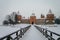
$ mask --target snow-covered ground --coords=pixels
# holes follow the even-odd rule
[[[46,29],[56,33],[59,34],[60,34],[60,25],[56,24],[52,25],[36,25],[38,26]],[[55,38],[57,40],[58,37],[60,37],[53,34],[53,38]],[[49,33],[48,32],[48,34],[49,34]]]
[[[15,25],[10,25],[12,26],[8,25],[9,26],[5,25],[4,27],[4,25],[0,25],[0,38],[1,38],[14,32],[21,29],[22,28],[29,26],[31,24],[19,24]]]
[[[17,24],[13,26],[23,28],[28,26],[32,24]]]
[[[0,25],[0,38],[12,33],[20,29],[28,26],[31,25],[30,29],[26,32],[22,38],[19,39],[22,40],[46,40],[48,39],[44,37],[46,36],[42,36],[44,35],[38,31],[33,25],[29,24],[18,24],[16,25],[10,25],[12,26],[8,25],[9,26]],[[56,33],[60,34],[60,25],[55,24],[53,25],[36,25],[38,26],[43,28],[47,28],[46,29]],[[53,38],[55,38],[57,40],[58,36],[54,35],[53,34]],[[13,39],[15,36],[16,35],[12,35]],[[37,24],[33,24],[35,25]]]
[[[42,33],[41,33],[32,25],[30,28],[24,35],[20,40],[47,40],[49,39],[45,38],[45,35],[44,37]]]
[[[21,28],[17,28],[5,27],[0,27],[0,38],[10,34],[20,29]]]

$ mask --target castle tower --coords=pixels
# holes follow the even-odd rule
[[[41,13],[41,18],[45,18],[46,17],[42,14]]]
[[[18,10],[16,17],[17,15],[17,22],[20,23],[22,19],[22,17],[19,11]]]
[[[36,22],[36,18],[35,13],[31,13],[33,14],[30,16],[30,24],[35,24]]]
[[[46,16],[46,23],[51,24],[55,23],[54,22],[54,15],[51,10],[51,8]]]
[[[45,24],[45,16],[42,14],[41,13],[40,24]]]

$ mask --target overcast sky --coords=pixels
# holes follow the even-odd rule
[[[29,17],[32,13],[35,13],[35,14],[39,18],[42,12],[42,14],[45,14],[46,15],[48,12],[50,8],[55,15],[55,16],[59,16],[60,15],[60,0],[0,0],[0,17],[4,18],[6,15],[11,14],[13,11],[17,12],[19,10],[21,15],[25,16],[25,17]],[[3,16],[3,17],[2,16]]]

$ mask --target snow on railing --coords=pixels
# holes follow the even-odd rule
[[[59,37],[58,39],[57,37],[57,40],[60,40],[60,34],[53,32],[49,30],[46,29],[48,28],[43,28],[35,25],[36,28],[47,38],[49,39],[47,40],[56,40],[54,37],[53,39],[53,35],[55,35]],[[49,35],[48,33],[49,31]]]
[[[8,40],[16,40],[14,39],[20,40],[18,39],[23,37],[21,36],[25,34],[24,33],[32,26],[30,25],[26,27],[25,27],[15,31],[15,32],[8,34],[3,37],[0,38],[0,40],[5,40],[3,39]],[[13,35],[15,34],[17,36],[14,38],[11,36]]]

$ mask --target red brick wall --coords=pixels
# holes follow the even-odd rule
[[[53,23],[54,19],[54,14],[47,14],[46,21],[48,20],[47,24],[48,23]]]
[[[36,16],[30,16],[30,24],[31,24],[33,23],[31,22],[36,23]]]

